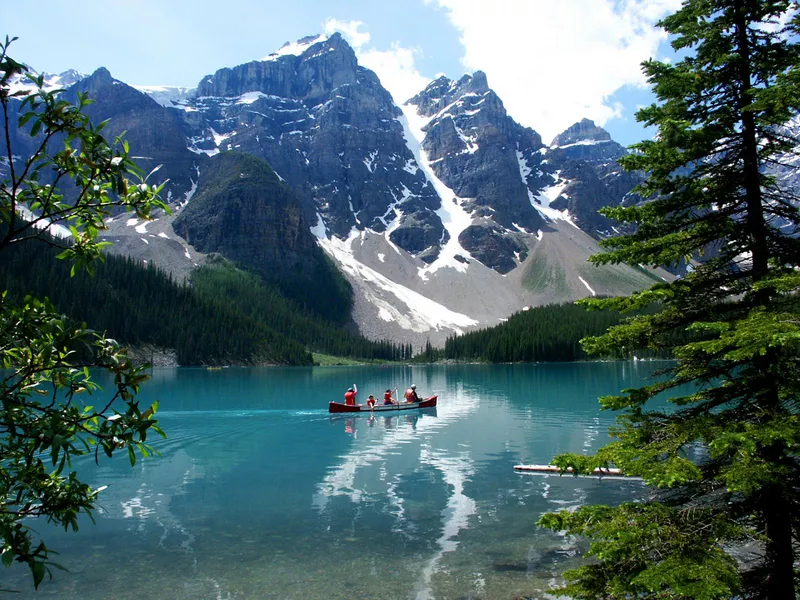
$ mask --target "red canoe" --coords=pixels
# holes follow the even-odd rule
[[[401,410],[420,409],[436,407],[437,403],[438,395],[434,395],[419,402],[409,403],[405,402],[390,405],[378,404],[371,408],[365,404],[348,405],[338,402],[329,402],[329,413],[373,412],[396,411]]]

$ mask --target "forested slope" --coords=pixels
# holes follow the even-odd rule
[[[70,264],[55,258],[59,250],[43,244],[33,252],[12,247],[4,255],[0,267],[0,281],[12,298],[27,295],[50,298],[58,310],[72,318],[86,322],[122,343],[133,346],[146,344],[176,349],[178,364],[272,364],[311,365],[311,350],[355,358],[389,360],[410,355],[410,348],[385,342],[373,342],[349,332],[302,309],[256,277],[239,271],[225,261],[200,269],[193,275],[191,285],[178,284],[160,269],[123,257],[107,256],[104,262],[96,264],[94,277],[83,271],[70,278]]]
[[[571,361],[585,359],[587,355],[581,347],[580,340],[585,337],[604,333],[609,327],[618,324],[621,318],[619,313],[612,311],[591,311],[572,303],[535,307],[515,314],[505,322],[497,326],[467,333],[460,336],[448,338],[442,356],[447,359],[475,361],[501,362]]]

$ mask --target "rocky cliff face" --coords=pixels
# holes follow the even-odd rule
[[[342,285],[335,279],[340,278],[317,244],[295,195],[277,176],[265,161],[254,156],[236,152],[225,152],[209,159],[199,180],[197,192],[191,201],[173,221],[173,230],[201,253],[217,253],[247,269],[259,273],[265,280],[278,286],[289,296],[325,315],[332,316],[340,313],[335,308],[349,303],[348,291],[341,295]],[[320,298],[319,290],[327,290]]]
[[[457,196],[456,200],[472,218],[474,222],[460,232],[458,241],[474,258],[501,273],[509,273],[527,254],[526,238],[519,233],[535,234],[545,222],[532,204],[533,191],[541,187],[548,179],[540,168],[543,145],[540,137],[534,130],[521,126],[508,116],[500,98],[489,88],[485,74],[480,71],[456,81],[440,77],[407,102],[424,121],[421,128],[424,133],[422,144],[434,174]]]
[[[190,146],[194,152],[209,154],[233,149],[264,158],[285,182],[297,192],[309,222],[328,234],[345,238],[354,230],[390,231],[390,239],[401,248],[427,262],[436,258],[445,229],[435,211],[440,207],[439,197],[427,183],[405,141],[397,107],[374,73],[358,65],[354,52],[338,33],[328,38],[306,38],[264,59],[218,71],[198,84],[197,97],[180,106],[191,137]]]
[[[178,203],[186,200],[196,182],[198,169],[202,160],[186,148],[186,137],[181,120],[177,114],[160,105],[147,95],[124,83],[113,78],[107,69],[99,68],[89,76],[81,79],[67,89],[68,96],[74,97],[77,92],[86,93],[93,102],[85,110],[95,123],[108,119],[108,123],[104,130],[105,137],[110,141],[124,132],[138,164],[146,174],[160,166],[155,180],[159,182],[167,181],[163,194],[167,203]]]
[[[610,134],[587,119],[583,119],[554,138],[546,155],[546,160],[554,181],[543,194],[551,199],[549,206],[554,209],[567,212],[581,229],[597,239],[612,235],[619,225],[596,212],[602,207],[637,202],[641,199],[630,191],[642,180],[641,174],[623,171],[617,160],[626,154],[625,148],[612,140]]]
[[[313,270],[311,255],[316,243],[299,205],[291,191],[282,184],[266,162],[253,156],[234,152],[228,152],[211,158],[206,165],[193,199],[173,222],[174,231],[203,253],[216,252],[242,265],[250,267],[271,278],[294,274],[307,277]]]

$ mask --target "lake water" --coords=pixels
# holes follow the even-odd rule
[[[144,402],[160,400],[159,420],[169,439],[154,441],[162,456],[141,460],[132,469],[125,455],[95,465],[87,458],[73,464],[92,485],[109,485],[102,495],[95,526],[86,519],[76,535],[41,526],[49,547],[60,552],[56,560],[70,572],[58,572],[34,594],[28,572],[19,566],[2,570],[2,588],[22,590],[15,598],[104,599],[429,599],[543,597],[563,569],[577,564],[581,542],[535,527],[540,514],[586,503],[617,503],[643,495],[643,487],[634,481],[520,474],[512,470],[516,463],[546,463],[559,452],[591,452],[605,443],[614,414],[599,411],[597,397],[639,384],[654,368],[653,363],[536,364],[532,365],[227,369],[157,369],[140,394]],[[360,401],[389,387],[403,389],[416,382],[421,395],[439,394],[438,408],[387,416],[332,416],[327,413],[328,400],[338,400],[352,383],[358,383]]]

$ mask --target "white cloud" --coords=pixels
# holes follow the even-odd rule
[[[358,32],[359,28],[364,25],[362,21],[352,21],[346,22],[331,18],[326,21],[323,26],[325,35],[329,36],[336,32],[340,32],[347,40],[357,53],[359,49],[370,41],[371,37],[368,32]]]
[[[364,24],[359,21],[353,21],[345,22],[334,19],[330,19],[323,24],[326,35],[339,31],[355,50],[360,64],[374,71],[378,76],[382,84],[392,95],[397,104],[401,104],[424,89],[431,80],[420,74],[416,67],[415,61],[421,54],[421,50],[417,48],[402,47],[399,42],[393,42],[387,50],[379,50],[369,45],[370,39],[370,33],[360,30]]]
[[[496,0],[429,0],[447,11],[448,17],[460,33],[464,51],[462,62],[467,71],[482,70],[487,73],[489,84],[500,96],[512,117],[542,134],[546,143],[570,125],[584,117],[592,119],[599,125],[620,114],[622,106],[609,100],[612,94],[625,85],[646,87],[646,80],[641,71],[641,62],[656,55],[659,44],[665,39],[665,32],[653,25],[661,18],[679,8],[681,0]]]

